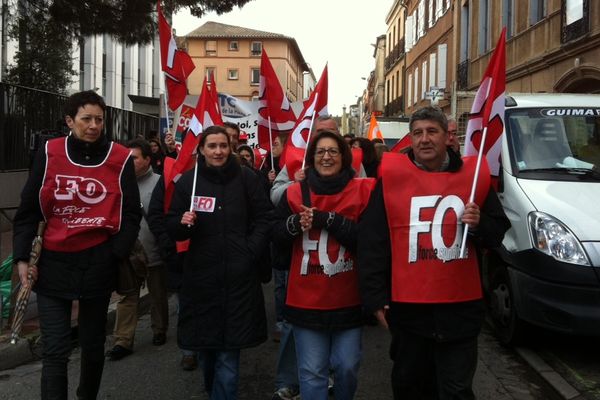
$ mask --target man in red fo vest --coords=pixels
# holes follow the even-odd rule
[[[510,224],[490,183],[489,171],[484,157],[474,201],[468,203],[476,162],[475,156],[462,158],[447,148],[447,119],[438,107],[426,107],[415,112],[410,119],[411,150],[407,154],[385,153],[381,166],[381,175],[359,224],[358,245],[358,259],[361,295],[366,310],[374,313],[382,326],[389,327],[392,334],[390,354],[393,361],[392,384],[395,399],[473,399],[472,382],[477,363],[477,339],[484,317],[484,310],[477,258],[477,247],[499,247]],[[459,257],[465,223],[469,228],[466,257]]]

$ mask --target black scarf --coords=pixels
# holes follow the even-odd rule
[[[241,167],[235,156],[230,154],[224,165],[219,167],[208,166],[204,157],[200,156],[198,160],[198,173],[205,178],[213,183],[222,184],[226,183],[230,181],[239,174],[241,173]]]
[[[330,195],[338,193],[344,189],[355,174],[354,170],[350,167],[342,170],[336,175],[331,177],[323,177],[313,168],[309,168],[306,173],[306,178],[312,192],[318,195]]]

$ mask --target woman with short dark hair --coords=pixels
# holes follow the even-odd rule
[[[327,399],[329,366],[333,367],[335,379],[334,393],[336,399],[352,399],[356,390],[358,373],[361,357],[361,341],[363,318],[359,295],[354,251],[356,246],[356,223],[367,203],[375,181],[368,178],[357,179],[352,168],[352,155],[349,147],[341,136],[334,132],[322,131],[316,135],[307,148],[306,161],[306,179],[289,186],[275,211],[275,222],[273,240],[277,246],[293,245],[288,282],[285,317],[292,325],[295,339],[301,397],[309,399]]]

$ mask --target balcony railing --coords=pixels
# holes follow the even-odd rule
[[[459,64],[458,63],[457,72],[457,85],[459,90],[465,90],[468,88],[469,78],[468,80],[468,75],[469,59],[467,59]]]
[[[389,103],[385,106],[384,115],[384,116],[389,117],[394,116],[398,116],[399,114],[403,114],[404,109],[403,108],[403,97],[401,96]]]
[[[384,61],[384,66],[386,72],[390,70],[404,55],[404,39],[402,39],[390,52]]]

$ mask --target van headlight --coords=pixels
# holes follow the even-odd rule
[[[572,232],[561,222],[549,215],[541,212],[532,212],[528,216],[533,247],[542,252],[553,257],[558,261],[581,265],[591,265],[587,256],[583,249],[582,245]]]

